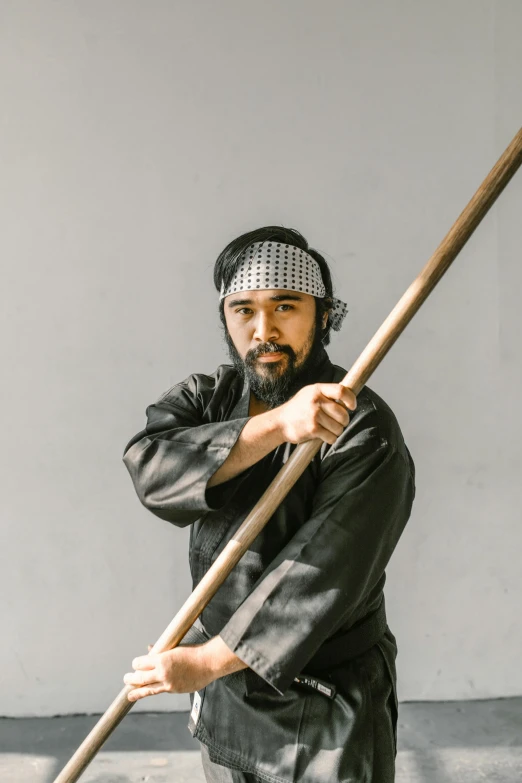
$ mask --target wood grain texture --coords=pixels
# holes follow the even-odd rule
[[[522,128],[488,175],[421,272],[402,297],[341,382],[357,395],[451,264],[522,163]],[[291,457],[260,499],[231,540],[153,647],[152,653],[162,652],[177,646],[266,523],[321,447],[321,440],[313,440],[297,447]],[[126,698],[133,686],[125,686],[57,777],[54,783],[72,783],[77,780],[108,737],[133,706]]]

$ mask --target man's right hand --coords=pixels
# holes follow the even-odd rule
[[[348,424],[350,419],[346,408],[355,410],[357,403],[356,396],[349,388],[337,383],[317,383],[304,387],[287,402],[275,409],[272,413],[277,413],[278,423],[285,441],[295,444],[302,443],[312,439],[320,439],[332,445]]]
[[[288,442],[296,444],[317,438],[332,445],[349,422],[349,415],[346,408],[355,409],[357,404],[355,395],[351,390],[339,384],[327,383],[317,383],[303,388],[287,402],[278,407],[250,417],[227,458],[206,484],[209,489],[229,480],[260,460],[284,442]]]

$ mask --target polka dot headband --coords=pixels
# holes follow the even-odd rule
[[[288,244],[272,242],[258,242],[248,247],[240,257],[241,263],[226,289],[222,283],[220,300],[233,293],[255,290],[282,289],[297,291],[321,298],[327,296],[319,265],[307,252]],[[339,331],[347,311],[347,305],[339,299],[333,298],[329,318],[332,329]]]

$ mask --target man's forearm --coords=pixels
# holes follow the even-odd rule
[[[277,408],[252,417],[245,426],[226,460],[207,482],[208,488],[221,484],[231,479],[259,461],[285,441]]]
[[[357,403],[354,392],[340,384],[328,383],[316,383],[304,387],[288,401],[277,408],[253,416],[247,423],[225,461],[209,480],[207,484],[208,488],[224,483],[256,463],[284,442],[298,444],[316,438],[332,445],[350,421],[347,409],[355,410]]]
[[[233,653],[219,635],[211,639],[203,646],[208,667],[214,679],[216,679],[249,667],[245,663]]]

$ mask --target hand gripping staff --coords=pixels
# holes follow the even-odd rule
[[[486,178],[419,275],[410,286],[381,326],[341,383],[357,395],[458,254],[522,163],[522,133],[521,129]],[[160,653],[176,647],[261,530],[321,447],[322,441],[318,439],[299,445],[230,541],[149,652]],[[134,686],[125,686],[117,696],[53,783],[72,783],[77,780],[105,741],[133,706],[126,698]]]

